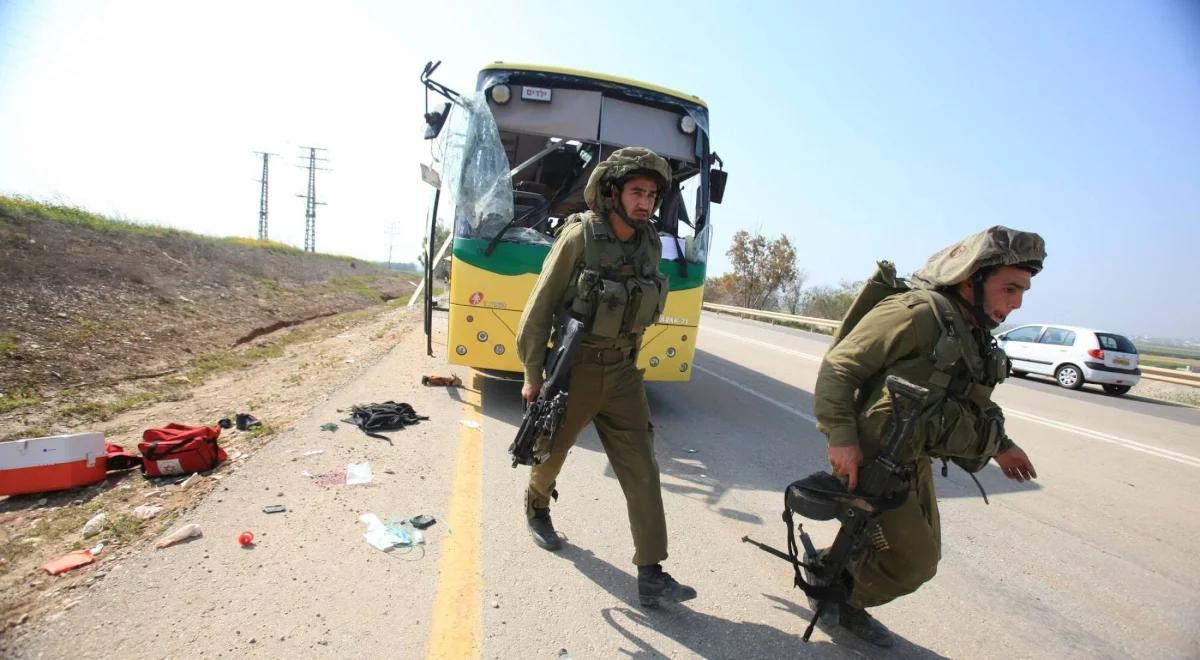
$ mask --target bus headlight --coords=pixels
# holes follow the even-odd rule
[[[505,348],[502,344],[497,344],[494,348],[494,352],[498,355],[503,355],[505,352]]]
[[[482,330],[477,333],[477,340],[482,343],[488,341],[488,333]]]
[[[463,345],[458,345],[455,350],[458,356],[464,356],[467,352],[467,348]]]
[[[689,115],[683,115],[679,122],[679,129],[685,134],[689,135],[694,134],[697,126],[696,121]]]
[[[666,356],[669,358],[674,358],[676,355],[676,349],[673,347],[669,347],[666,351]]]
[[[653,368],[658,366],[660,362],[660,360],[656,357],[651,357],[649,360],[649,366]]]
[[[503,84],[499,84],[492,87],[490,91],[491,98],[493,102],[499,105],[507,104],[511,98],[511,91],[508,85]]]

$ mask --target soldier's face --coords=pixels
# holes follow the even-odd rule
[[[1002,323],[1011,312],[1021,307],[1024,293],[1030,288],[1032,275],[1029,271],[1011,266],[1001,266],[984,281],[984,291],[985,311],[998,323]]]
[[[654,180],[647,177],[637,176],[628,180],[620,194],[619,200],[629,218],[641,222],[647,221],[651,217],[657,201],[658,195],[657,185]]]

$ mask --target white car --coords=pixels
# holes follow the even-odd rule
[[[1029,372],[1053,376],[1060,386],[1077,390],[1086,383],[1100,384],[1106,393],[1113,395],[1124,395],[1139,381],[1141,373],[1138,367],[1138,352],[1132,341],[1122,335],[1071,326],[1032,324],[1009,330],[997,336],[998,344],[1008,355],[1011,375],[1020,377]]]

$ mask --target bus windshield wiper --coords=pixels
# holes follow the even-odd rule
[[[576,183],[582,171],[590,160],[590,155],[587,159],[581,158],[572,171],[569,179],[554,197],[530,209],[521,215],[513,218],[491,239],[483,252],[484,256],[491,256],[498,244],[509,229],[536,213],[546,211],[554,204],[560,201],[576,188]],[[553,142],[551,145],[511,171],[510,176],[518,173],[555,150],[568,146],[563,142]],[[545,222],[544,218],[529,229],[532,229]]]

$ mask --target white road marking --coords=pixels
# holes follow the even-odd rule
[[[1200,458],[1077,426],[1005,407],[1004,412],[1006,416],[1025,420],[1115,445],[1200,469]],[[817,420],[812,416],[733,380],[696,364],[694,368],[719,379],[816,425]],[[745,337],[737,334],[706,327],[704,332],[723,336],[747,343],[758,345],[773,351],[793,355],[811,361],[820,362],[822,357],[778,346],[771,343]]]
[[[715,334],[739,340],[745,342],[758,345],[768,349],[774,352],[781,352],[819,363],[822,359],[822,356],[815,355],[782,347],[764,341],[747,338],[737,334],[705,327],[700,336],[707,334]]]
[[[815,425],[817,421],[815,417],[794,408],[725,376],[719,374],[702,366],[695,365],[694,369],[705,373],[776,406],[792,414],[808,421]]]
[[[1093,439],[1113,444],[1193,467],[1200,468],[1200,458],[1157,447],[1054,420],[1011,409],[1006,407],[1004,411],[1005,417],[1013,417],[1039,423],[1054,428],[1067,431]]]

